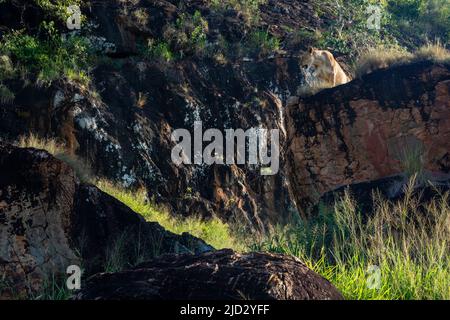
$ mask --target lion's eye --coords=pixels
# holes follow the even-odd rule
[[[303,65],[303,67],[301,68],[307,69],[308,67],[308,65]]]

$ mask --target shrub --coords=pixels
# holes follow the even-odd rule
[[[167,40],[171,47],[176,51],[180,52],[181,56],[188,54],[195,54],[199,55],[203,54],[207,44],[208,22],[204,19],[199,11],[196,11],[192,16],[184,13],[180,14],[175,24],[166,28],[164,32],[164,39]]]
[[[141,47],[140,49],[142,54],[148,58],[153,59],[160,61],[170,62],[170,61],[174,60],[174,55],[172,52],[168,43],[164,41],[160,41],[151,39],[148,39],[146,45]]]
[[[258,54],[264,56],[272,53],[280,49],[280,40],[272,35],[267,31],[255,30],[250,35],[247,42],[247,46],[249,53],[254,54]]]
[[[362,52],[369,48],[381,45],[390,45],[397,43],[386,27],[389,23],[389,16],[383,12],[381,19],[381,30],[370,29],[367,27],[368,15],[366,11],[370,4],[380,4],[383,11],[383,2],[367,0],[326,0],[314,4],[317,6],[316,10],[322,11],[333,18],[322,33],[321,37],[318,42],[319,48],[325,48],[348,55],[352,61]]]
[[[57,79],[64,76],[70,79],[81,81],[85,84],[88,81],[87,72],[90,60],[88,43],[84,38],[76,36],[69,36],[63,37],[57,32],[53,22],[48,23],[43,23],[41,29],[43,36],[41,37],[25,34],[24,31],[15,31],[4,36],[0,48],[0,52],[8,55],[13,58],[16,63],[25,67],[28,72],[37,74],[37,81],[48,84]]]
[[[67,8],[72,5],[76,5],[81,6],[83,2],[82,0],[33,0],[33,2],[47,13],[48,16],[56,18],[63,22],[65,22],[69,17],[69,13]]]
[[[0,103],[3,104],[9,104],[13,102],[15,98],[15,94],[5,85],[0,83]]]
[[[387,7],[392,16],[391,23],[395,26],[398,38],[404,37],[416,39],[423,43],[430,39],[434,40],[439,39],[446,43],[450,40],[450,2],[447,0],[388,0]]]

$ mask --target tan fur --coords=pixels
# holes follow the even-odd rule
[[[325,50],[321,50],[310,48],[301,59],[302,67],[306,69],[305,71],[313,72],[315,78],[321,82],[323,82],[324,86],[330,87],[334,87],[338,85],[344,84],[350,81],[350,80],[334,57],[329,51]]]

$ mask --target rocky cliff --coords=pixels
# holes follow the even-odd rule
[[[46,86],[35,85],[30,79],[14,79],[3,81],[14,93],[14,100],[0,100],[0,137],[7,141],[12,141],[31,131],[42,136],[56,137],[65,143],[69,151],[87,160],[96,174],[117,181],[130,188],[144,184],[157,202],[167,205],[175,215],[216,215],[227,221],[236,221],[261,231],[268,225],[289,221],[290,217],[309,211],[323,194],[343,186],[403,173],[402,159],[406,153],[425,152],[421,158],[430,174],[444,179],[448,169],[448,66],[424,63],[380,71],[337,88],[328,90],[293,104],[298,87],[304,82],[298,57],[308,44],[308,38],[292,39],[294,30],[301,28],[307,30],[325,26],[334,18],[325,6],[319,14],[315,1],[270,1],[260,7],[258,29],[263,31],[263,43],[268,46],[273,36],[283,44],[274,50],[252,47],[253,32],[248,15],[233,9],[216,10],[206,1],[90,1],[82,8],[88,22],[79,33],[92,43],[96,59],[88,85],[62,78]],[[203,127],[220,129],[261,127],[280,130],[281,154],[280,172],[273,176],[261,176],[259,166],[220,166],[176,165],[169,160],[173,144],[170,138],[172,131],[179,128],[193,129],[193,121],[203,121]],[[177,58],[170,61],[160,57],[148,58],[141,48],[151,39],[172,39],[173,31],[181,22],[197,14],[207,41],[205,47],[182,47],[179,43],[187,39],[174,39]],[[22,27],[31,34],[48,16],[40,7],[23,1],[1,2],[0,26],[3,33]],[[56,27],[69,34],[60,23]],[[346,56],[337,58],[341,63],[346,61]]]

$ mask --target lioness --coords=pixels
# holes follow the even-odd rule
[[[320,82],[325,87],[334,87],[338,85],[344,84],[350,81],[349,77],[345,73],[339,64],[330,52],[326,50],[322,50],[311,48],[301,57],[301,64],[305,74],[314,77],[313,81]]]

